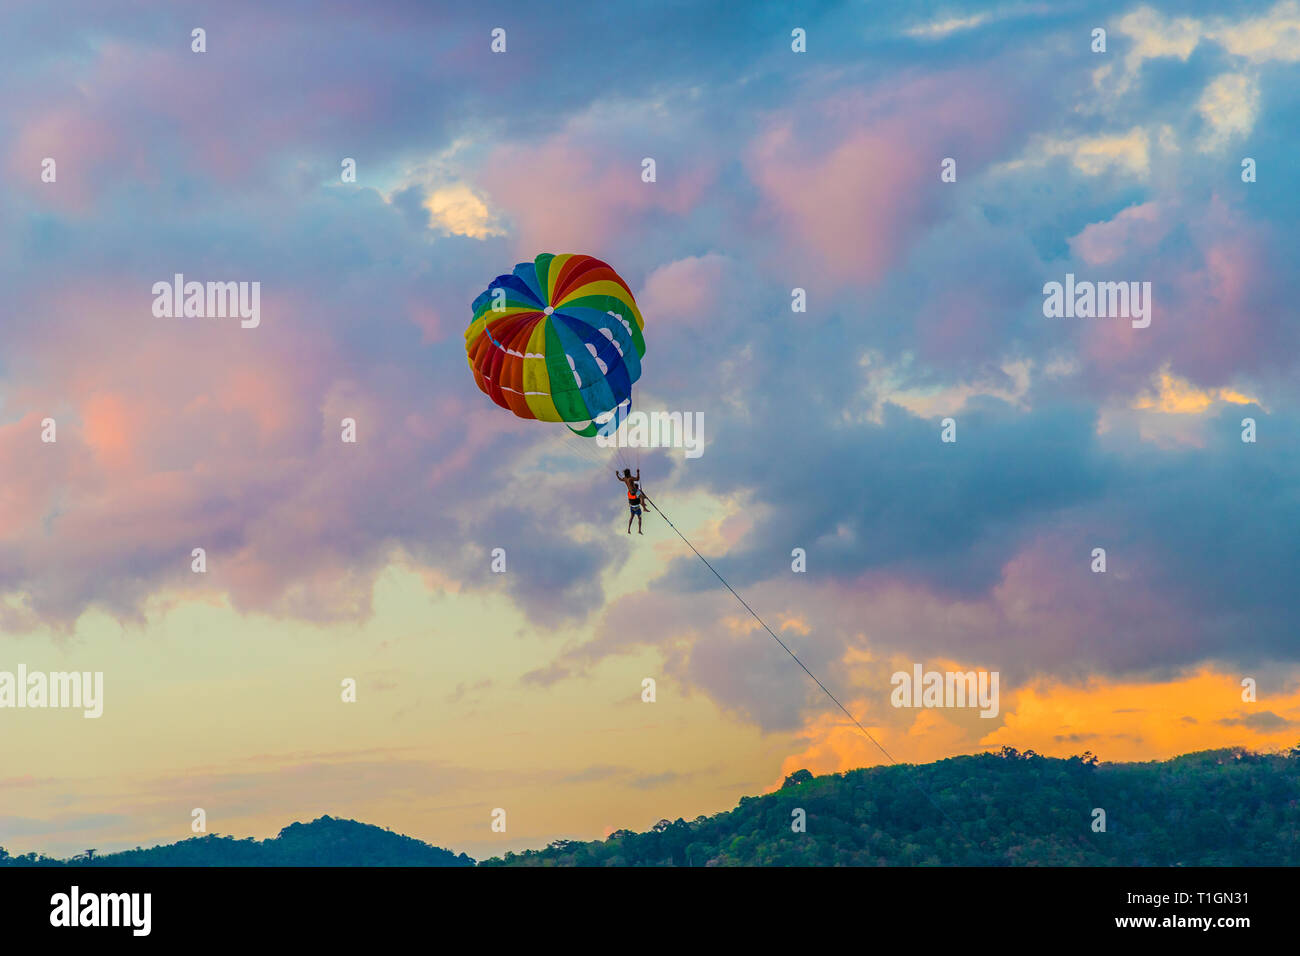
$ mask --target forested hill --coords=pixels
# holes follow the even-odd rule
[[[323,816],[309,823],[295,823],[281,830],[276,837],[260,841],[212,835],[192,838],[168,845],[63,861],[29,854],[21,857],[8,857],[0,848],[0,865],[85,866],[378,866],[473,866],[473,859],[382,828],[350,820]]]
[[[774,794],[742,798],[735,809],[689,822],[664,820],[644,834],[621,830],[602,842],[556,841],[546,848],[484,861],[483,866],[722,865],[1067,865],[1204,866],[1300,865],[1300,747],[1283,756],[1230,749],[1189,754],[1163,762],[1106,764],[1087,754],[1063,760],[1005,748],[1001,753],[959,757],[924,765],[878,767],[819,777],[799,770]],[[10,858],[0,847],[0,865],[88,866],[472,866],[472,859],[378,827],[324,816],[310,823],[294,823],[267,841],[206,836],[152,848],[63,860],[28,855]],[[793,831],[800,810],[806,831]]]
[[[1001,753],[959,757],[921,766],[879,767],[820,777],[799,770],[775,794],[742,798],[737,809],[688,822],[663,820],[647,833],[619,831],[603,842],[557,841],[545,849],[491,859],[479,865],[563,866],[568,865],[1070,865],[1205,866],[1300,865],[1300,747],[1285,755],[1261,755],[1238,749],[1194,753],[1162,762],[1100,765],[1091,755],[1056,760],[1007,748]],[[806,832],[791,831],[799,809],[806,815]],[[1095,808],[1105,811],[1105,831],[1094,830]],[[942,814],[917,787],[917,783],[942,809]]]

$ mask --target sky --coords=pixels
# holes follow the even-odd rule
[[[900,763],[1008,747],[1129,762],[1230,745],[1275,750],[1300,741],[1298,397],[1300,3],[1114,3],[188,3],[0,3],[0,670],[103,672],[104,712],[0,708],[0,846],[62,855],[184,840],[200,807],[210,832],[261,838],[324,813],[371,822],[477,857],[725,810],[803,767],[822,774],[886,762],[653,511],[632,537],[613,462],[551,424],[516,418],[477,390],[464,353],[471,303],[495,277],[543,252],[596,255],[624,277],[646,322],[640,408],[703,414],[704,454],[646,448],[639,457],[646,489],[683,533]],[[922,668],[1000,674],[999,714],[891,706],[892,673]],[[153,285],[179,273],[191,280],[260,282],[260,322],[155,315]],[[1045,316],[1045,285],[1078,281],[1150,283],[1151,321]]]

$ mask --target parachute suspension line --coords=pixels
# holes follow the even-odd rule
[[[623,449],[616,444],[613,447],[613,453],[612,458],[615,463],[617,471],[621,474],[624,469],[628,467],[628,461]]]
[[[620,428],[623,433],[619,438],[626,439],[630,434],[630,415],[639,408],[636,403],[636,393],[635,382],[629,387],[628,412]],[[640,473],[640,450],[638,444],[627,445],[628,453],[634,473]]]
[[[634,471],[630,458],[626,450],[619,442],[619,437],[617,430],[610,435],[615,440],[614,448],[616,457],[622,468],[630,471]]]
[[[576,455],[591,465],[598,466],[603,470],[607,468],[608,461],[597,454],[595,450],[588,446],[588,439],[574,435],[566,429],[551,428],[547,430],[557,449],[566,454]]]
[[[639,442],[632,445],[636,470],[639,474],[640,456],[640,446]],[[636,408],[635,404],[629,404],[629,414]],[[635,384],[630,390],[633,400],[635,396]]]
[[[639,473],[639,456],[635,457],[623,443],[627,432],[626,415],[619,415],[618,426],[610,432],[609,437],[612,442],[613,456],[617,462],[617,469],[620,473],[624,470],[633,473]],[[630,387],[627,402],[628,413],[635,408],[633,391]]]
[[[649,502],[673,530],[761,626],[836,705],[875,747],[895,766],[902,766],[892,756],[822,682],[757,614],[716,569],[695,547],[675,525],[665,513],[647,497]],[[949,823],[955,827],[955,823],[913,776],[908,773],[908,779],[913,785]]]

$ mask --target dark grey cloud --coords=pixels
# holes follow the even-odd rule
[[[1253,730],[1265,732],[1274,731],[1297,723],[1282,717],[1271,711],[1263,711],[1258,713],[1235,718],[1224,718],[1216,722],[1224,726],[1243,726]]]

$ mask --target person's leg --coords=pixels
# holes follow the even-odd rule
[[[642,534],[642,516],[640,511],[638,511],[637,516],[638,530],[638,534]]]
[[[630,512],[628,524],[627,533],[630,534],[632,521],[634,515]]]

